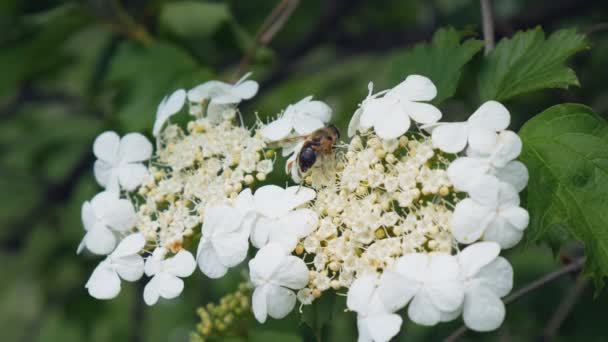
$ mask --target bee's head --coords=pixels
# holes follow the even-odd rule
[[[337,141],[339,138],[340,140],[340,133],[338,129],[335,125],[331,124],[327,126],[327,128],[332,130],[336,136]]]

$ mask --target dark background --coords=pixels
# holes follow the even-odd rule
[[[0,334],[2,341],[185,341],[197,321],[195,308],[234,290],[243,277],[238,267],[221,280],[211,281],[198,272],[186,280],[186,289],[180,298],[148,308],[142,304],[142,284],[124,283],[120,297],[104,303],[89,297],[83,286],[99,258],[74,253],[84,233],[80,220],[80,205],[100,190],[93,179],[91,145],[96,135],[110,128],[122,134],[133,131],[150,133],[157,105],[162,97],[178,87],[190,87],[211,78],[231,80],[236,66],[252,43],[257,30],[278,1],[80,1],[0,1],[0,265]],[[255,111],[263,118],[276,114],[288,104],[312,94],[330,104],[335,110],[334,120],[343,131],[358,102],[367,94],[367,82],[374,81],[381,90],[403,78],[396,63],[409,46],[429,39],[438,27],[451,26],[475,36],[481,32],[480,3],[471,0],[389,1],[302,0],[292,16],[268,46],[258,48],[249,66],[262,87],[257,97],[241,107],[247,121],[252,123]],[[494,1],[496,39],[540,25],[548,32],[572,26],[589,35],[590,49],[577,55],[571,64],[580,78],[581,88],[532,94],[506,104],[513,116],[513,129],[517,129],[526,119],[551,105],[564,102],[583,102],[605,117],[608,112],[608,2],[576,0],[536,1]],[[506,323],[495,333],[466,335],[469,340],[550,340],[545,330],[560,301],[580,289],[575,305],[558,330],[556,340],[608,341],[606,322],[607,295],[599,292],[594,300],[594,286],[568,276],[508,306]],[[544,246],[530,246],[506,252],[515,269],[515,289],[560,266],[561,260],[575,255],[576,245],[561,252],[557,258]],[[250,340],[298,341],[311,338],[295,311],[288,319],[252,325]],[[473,76],[482,54],[477,55],[464,74],[455,100],[448,100],[440,107],[450,121],[469,115],[479,104]],[[436,340],[447,335],[462,323],[458,321],[429,328],[405,324],[398,340]],[[356,336],[354,315],[338,309],[327,336],[333,341],[352,341]]]

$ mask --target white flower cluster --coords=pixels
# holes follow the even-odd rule
[[[510,264],[498,254],[518,243],[529,221],[528,212],[519,206],[519,194],[529,180],[526,167],[517,160],[523,143],[515,133],[506,130],[510,120],[509,112],[495,100],[484,103],[465,123],[439,123],[442,113],[429,102],[437,95],[435,85],[425,76],[411,75],[395,88],[372,94],[373,85],[349,124],[350,143],[334,147],[334,157],[321,159],[321,143],[308,141],[308,153],[319,153],[312,166],[300,175],[298,163],[308,135],[324,127],[331,120],[331,107],[310,97],[288,106],[278,119],[251,132],[234,124],[239,101],[253,97],[258,84],[245,78],[233,85],[213,80],[186,92],[180,89],[163,100],[158,109],[154,132],[158,149],[153,157],[152,146],[142,135],[130,134],[121,139],[113,132],[102,134],[94,144],[96,178],[107,189],[82,206],[83,220],[87,233],[81,245],[94,253],[109,255],[92,274],[86,288],[97,298],[113,298],[120,290],[120,280],[135,281],[145,274],[152,278],[144,290],[144,301],[153,305],[159,297],[174,298],[182,292],[183,278],[192,274],[197,265],[209,278],[219,278],[246,259],[250,244],[259,250],[249,262],[250,279],[254,287],[252,305],[254,316],[260,322],[289,315],[298,301],[306,306],[329,290],[347,289],[347,307],[358,314],[359,341],[388,341],[399,332],[403,320],[396,312],[407,306],[408,318],[421,325],[433,325],[462,316],[468,327],[480,331],[494,330],[504,321],[505,309],[501,299],[511,290],[513,274]],[[254,181],[264,181],[273,168],[272,151],[265,151],[268,145],[281,144],[291,166],[289,171],[298,185],[285,188],[272,184],[254,188]],[[181,109],[187,98],[193,118],[185,129],[165,122]],[[186,249],[201,232],[196,256]]]

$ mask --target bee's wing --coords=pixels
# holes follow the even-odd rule
[[[308,135],[300,135],[298,136],[291,136],[277,141],[271,142],[267,144],[269,148],[278,148],[296,144],[305,140],[310,136]]]

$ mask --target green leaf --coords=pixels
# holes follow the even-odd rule
[[[452,28],[444,28],[437,31],[434,35],[431,43],[419,43],[399,57],[393,68],[393,83],[396,84],[402,81],[407,75],[414,74],[419,74],[430,78],[436,86],[438,91],[437,97],[432,102],[438,104],[444,100],[454,95],[461,75],[461,71],[464,65],[471,60],[474,55],[483,47],[483,41],[472,39],[468,39],[461,43],[462,35],[461,33]]]
[[[530,30],[517,32],[511,39],[506,38],[501,40],[496,47],[487,57],[480,72],[479,83],[479,92],[482,101],[493,100],[506,100],[515,96],[547,88],[567,88],[571,85],[580,86],[574,71],[565,65],[567,59],[589,46],[584,35],[576,33],[576,29],[566,29],[557,31],[546,39],[541,27]]]
[[[182,1],[178,2],[170,2],[163,5],[159,19],[161,28],[179,37],[191,39],[206,37],[217,31],[223,23],[227,22],[231,17],[227,4],[223,3],[206,3],[195,1]]]
[[[155,116],[157,106],[165,96],[180,88],[188,88],[208,80],[212,74],[209,70],[198,65],[190,55],[178,46],[169,43],[159,42],[148,47],[143,47],[127,41],[121,46],[111,65],[107,81],[118,85],[121,91],[118,97],[117,120],[125,131],[138,131],[149,130],[152,126]]]
[[[576,104],[562,104],[550,108],[528,121],[519,132],[525,146],[520,159],[529,167],[530,179],[527,191],[527,207],[531,216],[530,225],[526,232],[527,242],[547,241],[556,247],[570,235],[584,244],[587,256],[586,273],[594,276],[597,284],[601,286],[602,278],[608,274],[608,196],[608,123],[585,106]]]
[[[310,305],[304,306],[301,318],[301,323],[306,325],[311,328],[314,335],[317,341],[321,341],[325,340],[323,337],[327,332],[325,328],[329,325],[332,319],[334,311],[335,294],[326,294],[318,298]]]

